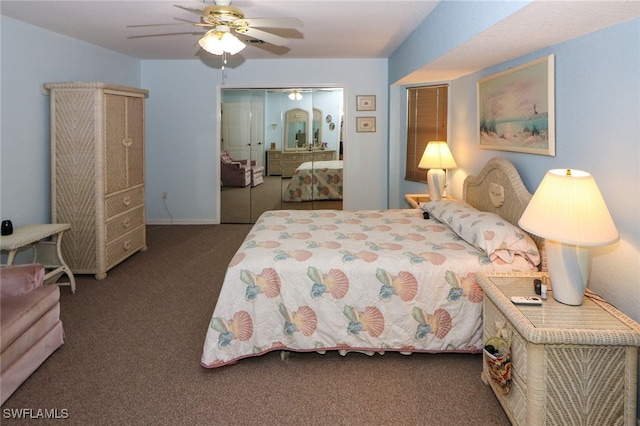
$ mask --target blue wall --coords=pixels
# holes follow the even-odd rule
[[[467,175],[478,173],[486,161],[494,156],[504,156],[514,163],[529,191],[534,192],[548,169],[567,167],[585,170],[594,175],[622,238],[619,242],[610,246],[592,249],[593,261],[589,288],[602,296],[636,321],[640,321],[640,277],[636,271],[640,260],[640,77],[640,19],[635,19],[483,70],[450,82],[449,144],[459,167],[451,175],[450,192],[459,199],[462,195],[462,182]],[[476,83],[479,79],[545,56],[555,54],[556,157],[478,149],[477,138],[477,114]],[[390,206],[403,205],[402,193],[426,192],[426,186],[403,181],[401,175],[405,147],[400,123],[406,122],[403,111],[405,87],[392,86],[390,96],[390,158],[395,159],[390,164]],[[402,64],[395,63],[392,58],[389,64],[394,79],[403,79]],[[409,74],[415,69],[406,67],[403,71]],[[457,27],[453,24],[449,30],[455,32]]]
[[[49,130],[49,98],[41,92],[42,84],[47,82],[82,81],[105,81],[121,85],[138,87],[140,83],[140,62],[132,58],[2,16],[0,16],[1,46],[1,113],[0,151],[1,163],[0,188],[0,210],[2,219],[12,219],[14,227],[30,223],[45,223],[50,221],[50,153]]]
[[[345,166],[346,185],[354,188],[366,179],[377,188],[386,188],[386,151],[387,59],[304,60],[296,61],[278,59],[228,64],[227,77],[223,83],[219,63],[215,61],[141,61],[6,17],[1,15],[1,85],[2,105],[0,151],[1,168],[0,183],[0,217],[13,220],[15,226],[50,221],[49,97],[40,92],[43,83],[58,81],[99,81],[147,89],[151,92],[146,102],[147,220],[151,222],[167,220],[167,212],[159,195],[165,190],[171,194],[167,203],[176,223],[218,223],[218,176],[219,88],[224,87],[336,86],[345,88],[345,110],[347,139],[346,153],[352,152],[351,163]],[[365,115],[376,115],[378,125],[377,133],[355,133],[355,95],[377,95],[379,110]],[[347,189],[345,205],[355,208],[386,208],[386,190],[368,194]]]
[[[224,85],[221,72],[216,63],[205,63],[198,60],[188,61],[142,61],[142,85],[150,91],[147,112],[146,134],[147,138],[147,217],[150,222],[169,221],[161,196],[165,190],[170,194],[167,204],[175,223],[217,223],[219,207],[218,191],[219,92],[221,88],[246,88],[311,87],[322,86],[345,88],[345,208],[387,208],[387,163],[386,159],[387,145],[386,109],[387,101],[387,59],[380,59],[276,60],[246,61],[236,68],[227,67]],[[378,111],[364,113],[355,111],[355,95],[377,95]],[[355,116],[377,116],[377,133],[356,133],[355,128]],[[378,191],[357,191],[363,181],[373,188],[382,188]]]
[[[636,320],[640,322],[640,278],[637,273],[640,255],[640,77],[640,20],[636,19],[490,68],[452,82],[451,131],[450,137],[453,153],[460,168],[452,174],[454,191],[459,189],[466,174],[477,172],[491,156],[500,155],[509,158],[519,170],[528,189],[534,192],[547,170],[554,168],[574,168],[590,172],[596,180],[620,234],[621,241],[611,246],[592,250],[593,264],[590,288],[603,296]],[[550,54],[555,54],[556,156],[552,157],[478,149],[476,133],[476,83],[478,79]]]

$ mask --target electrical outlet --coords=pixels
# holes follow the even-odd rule
[[[168,193],[167,191],[163,191],[162,196],[164,201],[165,200],[168,198]]]

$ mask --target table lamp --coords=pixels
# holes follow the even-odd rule
[[[446,141],[429,141],[418,165],[418,169],[428,169],[427,176],[427,180],[429,193],[431,201],[436,201],[441,199],[444,191],[446,176],[444,169],[448,169],[457,167]]]
[[[591,255],[589,247],[612,244],[618,240],[619,235],[594,178],[587,172],[569,169],[556,169],[548,171],[532,198],[519,221],[521,228],[545,239],[545,247],[547,254],[548,269],[554,300],[569,305],[581,305],[588,281],[590,271]]]

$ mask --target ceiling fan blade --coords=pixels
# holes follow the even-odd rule
[[[174,18],[175,20],[180,21],[182,22],[178,23],[174,23],[152,24],[129,25],[128,24],[127,28],[152,27],[159,26],[162,26],[187,25],[185,24],[196,26],[204,26],[206,25],[199,23],[201,22],[195,22],[184,19],[178,18]],[[205,26],[209,26],[208,24]]]
[[[149,24],[131,25],[127,25],[127,28],[138,28],[149,27],[168,26],[185,25],[189,24],[190,25],[194,25],[198,23],[188,23],[184,22],[186,23],[174,23],[154,24]]]
[[[203,12],[203,10],[202,9],[192,8],[191,7],[174,4],[173,6],[189,12],[197,14],[201,16]]]
[[[157,37],[171,36],[180,35],[197,35],[202,36],[202,33],[198,32],[173,32],[173,33],[151,34],[146,35],[130,36],[126,38],[129,39],[139,39]]]
[[[257,29],[246,27],[242,27],[237,29],[236,28],[236,32],[260,40],[262,40],[268,43],[278,46],[284,46],[288,44],[290,40],[271,33]]]
[[[235,24],[241,26],[259,27],[270,28],[295,28],[303,26],[303,22],[296,18],[247,18],[236,21]]]

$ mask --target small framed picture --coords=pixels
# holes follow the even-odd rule
[[[376,117],[356,117],[356,132],[376,132]]]
[[[357,95],[356,98],[356,111],[376,111],[376,95]]]

